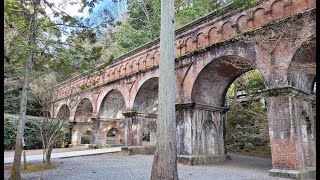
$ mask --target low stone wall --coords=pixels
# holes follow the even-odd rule
[[[146,155],[150,155],[154,154],[156,147],[154,146],[132,146],[128,147],[122,147],[121,152],[128,155],[142,154]]]

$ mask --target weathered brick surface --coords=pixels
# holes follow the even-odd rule
[[[315,0],[265,0],[249,10],[227,7],[225,14],[221,15],[212,14],[198,20],[180,29],[175,32],[175,71],[177,114],[178,150],[180,155],[192,156],[221,156],[225,155],[224,138],[224,97],[229,86],[238,76],[251,69],[258,69],[264,78],[267,89],[278,89],[292,87],[306,96],[310,96],[314,81],[315,73],[315,26],[316,22],[315,9]],[[80,91],[81,87],[87,86],[87,90],[81,93],[81,97],[86,100],[91,117],[102,120],[96,134],[95,140],[104,141],[105,134],[111,127],[118,128],[119,134],[118,143],[125,143],[130,146],[134,145],[138,146],[142,144],[142,134],[144,128],[150,128],[153,144],[155,140],[158,85],[159,45],[159,38],[121,57],[117,58],[115,63],[91,74],[87,73],[80,75],[60,84],[56,88],[56,100],[51,113],[56,117],[61,107],[71,106],[70,95]],[[292,91],[279,95],[271,90],[268,99],[268,116],[273,165],[274,169],[287,169],[302,170],[306,167],[315,165],[315,111],[310,101]],[[88,118],[84,114],[76,113],[76,107],[70,110],[70,121],[83,117]],[[120,114],[125,112],[136,112],[132,116]],[[81,134],[79,127],[75,127],[75,134]],[[193,104],[179,109],[180,104]],[[109,120],[102,123],[103,118]],[[198,163],[205,162],[199,159]]]

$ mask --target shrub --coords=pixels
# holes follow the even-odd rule
[[[27,116],[24,133],[25,148],[23,149],[42,149],[43,147],[40,130],[39,126],[41,122],[41,118],[39,117]],[[18,120],[19,117],[16,115],[4,114],[4,149],[7,150],[13,150],[15,145],[16,135],[17,130]],[[63,133],[62,132],[61,137],[59,136],[56,141],[64,140],[66,136],[67,135]],[[59,147],[57,143],[56,142],[55,147]]]
[[[25,145],[25,149],[37,149],[42,148],[42,143],[40,135],[40,131],[38,127],[37,129],[35,122],[40,120],[27,117],[24,134]],[[4,116],[4,149],[9,150],[13,150],[15,145],[16,136],[18,121],[18,116],[6,114]]]

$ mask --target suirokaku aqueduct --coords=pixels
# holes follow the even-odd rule
[[[213,13],[199,19],[175,31],[175,57],[176,109],[178,162],[190,165],[212,164],[225,161],[227,154],[225,140],[225,114],[228,109],[225,105],[225,97],[227,89],[234,80],[242,74],[253,69],[259,70],[265,81],[266,89],[261,92],[266,99],[270,141],[273,168],[268,173],[273,176],[282,176],[298,178],[314,174],[316,169],[316,147],[315,96],[312,90],[314,85],[316,72],[316,0],[263,0],[250,9],[228,6],[222,9],[220,13]],[[55,100],[50,113],[52,117],[63,116],[68,121],[73,122],[71,144],[79,145],[84,137],[89,137],[89,144],[104,145],[111,141],[115,144],[121,144],[130,149],[147,147],[142,145],[142,138],[145,130],[150,131],[150,145],[154,145],[157,125],[158,78],[159,68],[159,38],[113,60],[112,64],[106,67],[97,67],[91,71],[79,75],[57,85],[54,92]]]

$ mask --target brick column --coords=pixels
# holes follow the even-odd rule
[[[125,117],[125,147],[131,147],[129,146],[133,145],[132,134],[132,125],[133,119],[136,114],[136,112],[132,111],[127,111],[129,112],[124,112],[123,114]]]
[[[313,137],[315,133],[315,121],[312,108],[312,99],[310,99],[311,95],[300,91],[291,87],[282,87],[284,88],[271,89],[264,91],[262,96],[266,96],[267,101],[269,129],[273,169],[268,172],[272,176],[279,176],[292,178],[311,177],[315,172],[315,161],[316,157],[315,146],[315,137]]]
[[[222,107],[215,107],[208,105],[192,102],[188,103],[176,103],[177,117],[177,144],[178,162],[189,165],[212,164],[224,161],[226,156],[225,145],[225,113],[228,108]]]
[[[97,118],[91,118],[93,123],[92,126],[92,137],[91,144],[96,145],[102,145],[100,141],[99,140],[100,124],[100,120]]]
[[[142,146],[143,137],[142,126],[143,116],[140,115],[142,114],[137,113],[136,114],[132,119],[132,146]]]

